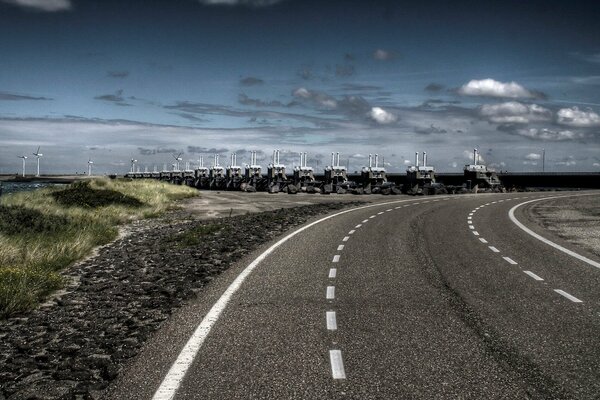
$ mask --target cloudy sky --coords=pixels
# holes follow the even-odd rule
[[[333,150],[353,170],[361,168],[368,153],[379,153],[390,172],[403,172],[416,151],[425,151],[438,171],[461,172],[473,147],[479,147],[486,163],[504,171],[541,171],[541,153],[545,149],[547,171],[600,171],[600,1],[449,1],[319,0],[0,0],[0,174],[20,171],[22,154],[28,155],[28,167],[33,173],[33,152],[41,145],[43,173],[71,173],[85,170],[88,159],[94,160],[96,172],[126,172],[132,157],[148,167],[173,163],[172,153],[184,152],[183,160],[196,160],[202,155],[238,153],[238,164],[249,162],[249,150],[258,150],[263,165],[274,148],[282,149],[282,160],[291,165],[298,162],[297,152],[308,151],[310,164],[323,168]]]

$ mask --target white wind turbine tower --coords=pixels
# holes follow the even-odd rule
[[[25,161],[28,157],[24,155],[20,156],[17,157],[22,159],[22,177],[25,177],[26,163],[26,161]]]
[[[184,153],[180,153],[176,156],[174,153],[173,156],[176,162],[174,167],[177,172],[180,170],[180,161],[182,161],[182,157],[180,156]]]
[[[37,158],[37,170],[36,177],[39,177],[40,175],[40,159],[43,155],[44,154],[40,153],[40,146],[38,146],[38,148],[36,152],[32,154]]]
[[[131,171],[129,172],[134,173],[135,173],[135,165],[138,161],[137,160],[132,158],[131,161]]]
[[[91,176],[92,170],[92,166],[93,162],[90,157],[90,159],[88,161],[88,176]]]

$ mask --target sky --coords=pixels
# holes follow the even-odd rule
[[[544,151],[546,172],[600,171],[600,1],[529,1],[239,0],[0,0],[0,174],[21,172],[21,155],[27,155],[27,173],[34,173],[35,152],[40,145],[42,174],[86,172],[88,159],[93,161],[96,173],[126,173],[133,157],[141,168],[170,167],[176,154],[195,164],[201,155],[207,162],[217,152],[226,166],[230,152],[236,152],[239,165],[248,163],[252,149],[258,151],[259,160],[265,168],[274,149],[281,149],[281,160],[290,167],[299,162],[298,152],[308,152],[308,164],[320,170],[329,163],[331,152],[340,152],[341,163],[357,171],[368,162],[368,153],[379,154],[389,172],[403,172],[414,160],[414,152],[427,151],[429,163],[441,172],[460,172],[478,147],[484,162],[500,171],[541,171]]]

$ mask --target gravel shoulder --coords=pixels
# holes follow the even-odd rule
[[[567,199],[554,199],[533,203],[526,211],[527,218],[545,230],[567,242],[584,249],[597,256],[600,257],[600,194],[587,196],[571,197]]]
[[[201,198],[181,202],[183,207],[156,219],[138,221],[126,227],[122,236],[114,242],[97,250],[97,254],[71,267],[66,273],[71,283],[62,293],[32,312],[0,322],[0,399],[81,399],[100,398],[110,382],[118,376],[126,362],[138,354],[143,345],[171,314],[202,292],[216,276],[240,259],[262,245],[316,216],[356,204],[359,198],[352,196],[299,196],[262,194],[253,198],[240,199],[232,193],[203,194]]]

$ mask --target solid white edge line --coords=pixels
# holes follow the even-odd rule
[[[531,277],[537,281],[543,281],[545,280],[536,274],[530,271],[523,271],[523,272]]]
[[[339,350],[330,350],[330,359],[332,374],[333,379],[346,379],[345,369],[344,368],[341,351]]]
[[[327,311],[326,313],[326,317],[327,329],[330,330],[337,330],[336,312],[334,311]]]
[[[306,225],[298,229],[284,237],[275,243],[257,257],[243,270],[240,273],[227,288],[205,316],[183,348],[167,373],[161,384],[153,396],[153,400],[168,400],[173,399],[187,372],[194,360],[200,348],[203,344],[211,330],[230,301],[232,296],[237,292],[245,280],[262,261],[276,249],[291,238],[315,225],[344,214],[368,208],[391,204],[395,204],[411,200],[396,200],[390,202],[371,204],[342,211],[322,218]]]
[[[575,252],[559,245],[547,239],[528,228],[517,219],[514,214],[516,209],[525,204],[550,199],[569,197],[574,197],[590,195],[598,195],[598,193],[594,193],[590,194],[584,194],[561,196],[546,197],[527,201],[516,205],[510,209],[508,214],[511,221],[517,225],[521,229],[530,235],[546,244],[551,246],[590,265],[600,269],[600,263],[590,259]]]
[[[326,290],[326,299],[328,299],[330,300],[335,298],[335,286],[328,286]]]
[[[561,295],[575,303],[582,303],[583,301],[577,298],[562,290],[558,289],[554,289],[555,292]]]
[[[335,278],[336,278],[337,274],[337,270],[336,268],[332,268],[329,271],[329,273],[328,277],[332,279]]]
[[[340,256],[341,255],[334,255],[332,262],[335,263],[339,262]]]

